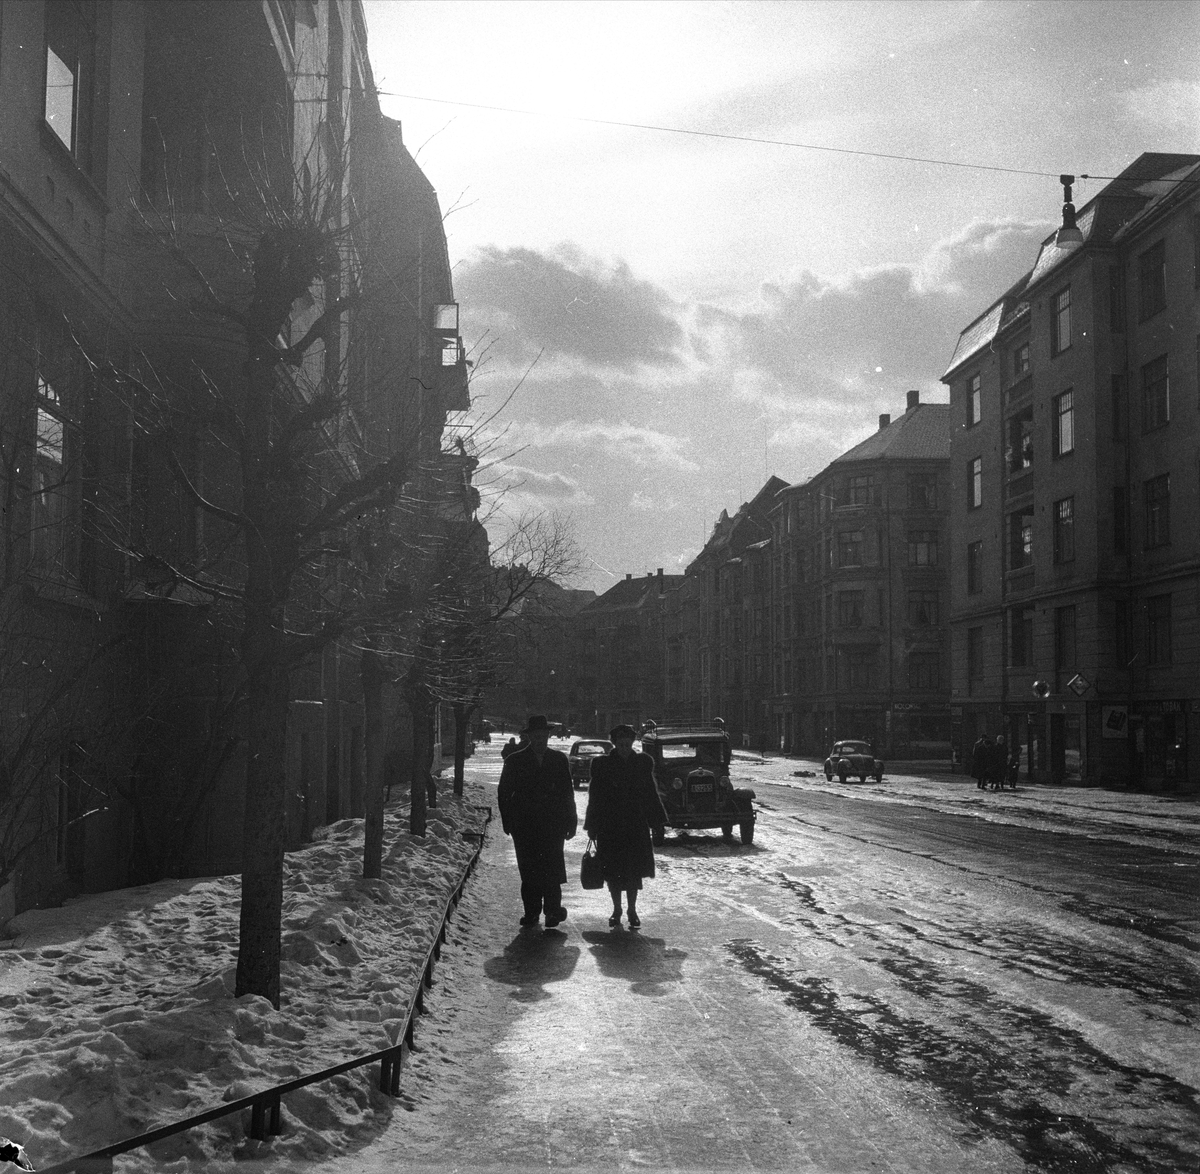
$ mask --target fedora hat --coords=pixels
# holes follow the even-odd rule
[[[520,733],[527,733],[538,731],[549,731],[549,724],[544,714],[530,714],[525,727]]]

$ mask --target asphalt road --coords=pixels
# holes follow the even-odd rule
[[[658,854],[659,875],[641,895],[642,930],[609,930],[607,894],[567,889],[568,921],[554,931],[522,930],[512,847],[496,826],[456,919],[403,1082],[402,1108],[382,1135],[357,1154],[323,1163],[322,1171],[570,1169],[896,1171],[1195,1171],[1200,1150],[1200,1057],[1196,856],[1183,857],[1170,827],[1125,841],[986,821],[925,806],[771,784],[759,770],[759,824],[753,846],[726,846],[716,834],[673,839]],[[487,750],[472,763],[484,779],[497,773]],[[576,876],[582,838],[569,844],[568,872]]]

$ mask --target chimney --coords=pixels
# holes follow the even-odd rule
[[[656,572],[657,584],[659,595],[663,594],[664,587],[663,574],[663,568],[658,568]]]
[[[911,410],[920,404],[920,392],[916,389],[907,391],[907,405],[906,410]]]
[[[631,573],[627,573],[625,577],[626,581],[628,581],[632,579],[632,575]]]
[[[891,416],[887,413],[879,414],[879,429],[881,430],[887,427],[891,421]]]

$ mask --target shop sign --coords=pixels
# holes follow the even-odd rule
[[[1091,683],[1081,674],[1076,674],[1068,683],[1067,687],[1077,696],[1082,697],[1091,687]]]
[[[1128,723],[1128,707],[1124,705],[1104,705],[1102,709],[1102,737],[1109,739],[1123,739],[1127,737]]]
[[[1185,713],[1189,707],[1189,703],[1184,700],[1147,700],[1139,703],[1137,708],[1143,713]],[[1191,708],[1195,709],[1194,701]]]

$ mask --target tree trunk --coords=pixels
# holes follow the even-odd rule
[[[455,723],[455,738],[453,794],[461,797],[464,792],[464,785],[466,746],[469,738],[470,723],[475,707],[457,703],[453,708]]]
[[[412,718],[412,733],[413,749],[410,791],[410,831],[412,835],[424,837],[426,833],[428,767],[431,755],[431,729],[427,714],[427,702],[415,691],[410,695],[409,706]]]
[[[369,879],[380,879],[382,872],[383,834],[385,797],[384,790],[384,759],[386,740],[383,712],[383,689],[384,675],[380,655],[372,651],[364,651],[361,656],[360,671],[364,703],[364,771],[365,815],[363,877]]]
[[[433,761],[436,753],[440,753],[440,748],[437,741],[437,723],[436,718],[437,702],[432,702],[427,716],[428,734],[426,744],[426,753],[423,764],[423,776],[425,780],[429,807],[436,808],[438,796],[436,778],[432,770]]]
[[[280,1004],[281,921],[286,819],[286,733],[289,692],[288,674],[282,663],[279,629],[268,622],[251,622],[248,616],[246,644],[256,646],[246,695],[247,755],[243,839],[240,923],[235,995],[254,994],[268,998],[277,1009]]]

